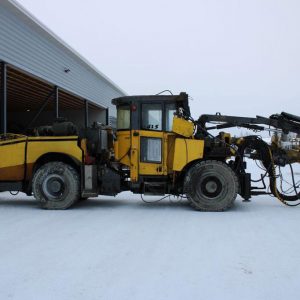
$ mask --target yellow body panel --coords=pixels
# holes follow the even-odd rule
[[[25,148],[27,136],[17,136],[14,139],[4,140],[0,142],[0,181],[7,181],[14,180],[18,181],[24,179],[25,161]]]
[[[83,153],[78,144],[78,136],[68,136],[66,137],[31,137],[28,139],[27,152],[27,165],[28,167],[27,178],[30,178],[32,175],[32,169],[35,162],[43,155],[49,153],[56,153],[65,154],[69,156],[79,162],[82,162],[83,157]]]
[[[198,159],[202,159],[203,158],[204,150],[204,140],[184,139],[180,138],[176,138],[175,143],[174,157],[173,164],[173,170],[176,171],[180,171],[190,162]]]
[[[83,161],[83,152],[78,145],[78,136],[56,137],[28,137],[22,136],[13,139],[1,141],[0,144],[0,181],[20,181],[24,179],[25,171],[25,163],[27,168],[26,169],[27,179],[30,179],[32,175],[32,169],[37,160],[43,155],[49,153],[56,153],[65,154],[72,158],[79,163]]]
[[[54,152],[68,155],[79,161],[83,160],[82,159],[82,150],[78,146],[78,139],[76,136],[69,137],[31,137],[28,139],[27,154],[27,163],[32,163],[36,161],[39,157],[46,153]]]
[[[172,172],[173,158],[174,149],[175,141],[175,135],[169,132],[155,131],[145,130],[141,130],[125,131],[121,130],[117,132],[117,140],[114,145],[115,156],[116,160],[130,167],[130,177],[132,182],[137,182],[139,175],[166,175]],[[140,139],[143,137],[156,138],[160,138],[162,141],[162,160],[160,163],[142,162],[140,158],[140,146],[141,148]]]
[[[191,137],[193,136],[194,128],[194,124],[190,121],[174,116],[173,121],[172,130],[173,132],[185,137]]]
[[[168,134],[167,138],[167,142],[165,146],[164,156],[166,157],[167,167],[167,174],[169,174],[173,173],[173,169],[174,155],[175,147],[176,135],[174,134]]]
[[[130,156],[131,140],[130,131],[128,130],[124,131],[117,131],[117,141],[114,142],[114,149],[115,159],[121,163],[125,165],[130,166]]]

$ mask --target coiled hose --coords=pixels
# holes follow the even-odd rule
[[[244,155],[245,148],[250,148],[256,150],[260,154],[260,158],[263,164],[269,175],[270,189],[273,195],[280,201],[284,204],[290,206],[295,206],[300,205],[300,203],[294,204],[287,203],[300,200],[300,191],[299,194],[294,186],[296,192],[295,195],[286,195],[281,193],[277,188],[276,178],[276,174],[273,156],[269,145],[257,136],[247,136],[239,146],[238,150],[238,154],[240,154],[236,157],[235,166],[235,170],[240,170]],[[293,182],[294,185],[294,179]]]

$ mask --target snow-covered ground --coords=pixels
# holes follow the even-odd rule
[[[116,198],[101,197],[80,203],[73,208],[65,211],[48,211],[38,209],[33,198],[25,197],[23,193],[14,198],[7,193],[0,193],[0,299],[132,299],[244,299],[300,299],[300,240],[298,230],[300,223],[300,207],[293,208],[284,206],[275,199],[267,196],[253,198],[251,203],[243,203],[239,198],[232,210],[221,213],[211,213],[197,212],[191,209],[186,202],[172,203],[168,200],[152,204],[143,203],[138,196],[123,192]]]

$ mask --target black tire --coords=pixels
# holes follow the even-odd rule
[[[232,207],[237,196],[239,187],[238,178],[231,168],[224,163],[219,161],[209,160],[198,163],[190,168],[185,177],[184,186],[184,191],[190,203],[196,210],[207,211],[224,211]]]
[[[73,167],[69,165],[62,162],[50,162],[43,165],[35,172],[32,183],[33,192],[34,196],[38,201],[41,207],[45,209],[67,209],[80,199],[80,181],[78,173]]]

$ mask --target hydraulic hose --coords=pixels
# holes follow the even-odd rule
[[[277,188],[276,179],[276,174],[274,162],[272,152],[269,145],[265,142],[256,136],[249,136],[245,137],[243,143],[239,146],[238,150],[239,156],[236,157],[235,166],[236,170],[240,170],[244,155],[245,148],[250,148],[256,150],[260,154],[260,158],[263,164],[269,175],[270,185],[270,189],[273,195],[279,199],[283,203],[290,206],[295,206],[299,204],[292,205],[287,202],[300,200],[300,192],[295,194],[291,196],[282,194]]]

